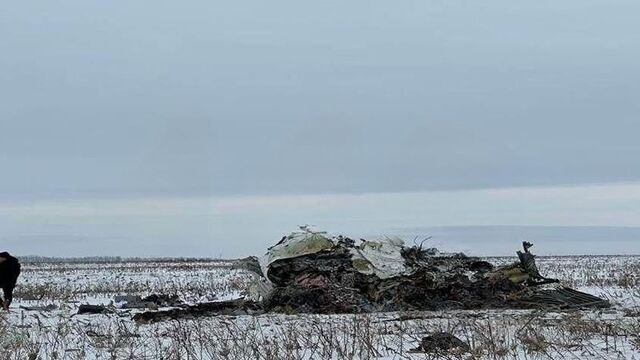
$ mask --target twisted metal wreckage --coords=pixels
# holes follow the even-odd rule
[[[559,280],[546,278],[540,274],[535,262],[535,257],[529,250],[533,244],[524,241],[522,251],[517,252],[519,261],[509,265],[497,267],[486,261],[459,253],[451,254],[441,253],[435,248],[424,248],[420,245],[407,247],[401,239],[387,238],[379,240],[355,240],[342,236],[331,236],[324,232],[313,231],[307,227],[284,237],[261,258],[251,257],[238,261],[237,266],[258,274],[244,299],[191,305],[162,311],[150,311],[137,314],[133,318],[140,323],[195,316],[221,314],[258,314],[268,312],[307,313],[356,313],[386,311],[504,308],[518,309],[541,308],[561,310],[578,308],[611,306],[607,300],[563,286]]]

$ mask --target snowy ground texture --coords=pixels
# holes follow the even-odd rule
[[[609,298],[615,306],[604,311],[541,312],[537,311],[455,311],[326,316],[307,315],[222,316],[138,326],[130,320],[134,310],[105,315],[75,315],[79,304],[110,304],[117,295],[177,294],[187,302],[222,300],[240,297],[251,280],[251,274],[230,268],[230,262],[211,260],[150,260],[66,263],[23,263],[23,270],[10,313],[0,312],[0,359],[438,359],[640,359],[640,256],[539,257],[538,262],[542,274],[562,279],[571,287]],[[412,352],[422,337],[438,331],[452,332],[470,346],[470,352],[439,355]],[[515,261],[515,258],[488,258],[492,262],[499,264]]]

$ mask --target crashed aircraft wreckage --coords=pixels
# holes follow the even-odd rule
[[[559,281],[541,276],[535,262],[535,257],[529,250],[533,244],[524,241],[522,251],[517,252],[519,261],[509,265],[497,267],[486,261],[459,253],[453,254],[440,253],[436,248],[424,248],[420,244],[408,248],[401,239],[387,238],[379,240],[355,240],[342,236],[331,236],[326,233],[313,231],[306,226],[300,230],[284,237],[261,258],[250,257],[239,261],[237,266],[258,274],[245,299],[187,306],[177,309],[139,313],[133,317],[140,323],[202,315],[276,312],[295,313],[356,313],[384,311],[511,308],[519,309],[542,308],[559,310],[592,307],[609,307],[609,302],[598,297],[562,286]]]

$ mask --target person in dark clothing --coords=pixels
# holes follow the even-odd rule
[[[0,252],[0,286],[3,291],[4,299],[0,302],[5,310],[8,310],[13,298],[13,290],[17,282],[18,277],[20,273],[20,265],[18,259],[12,256],[7,252]]]

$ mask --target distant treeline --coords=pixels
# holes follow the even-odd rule
[[[71,257],[57,257],[35,256],[28,255],[30,256],[19,256],[19,260],[24,263],[124,263],[165,262],[229,262],[231,259],[201,258],[173,257],[152,258],[134,257],[108,256]]]

